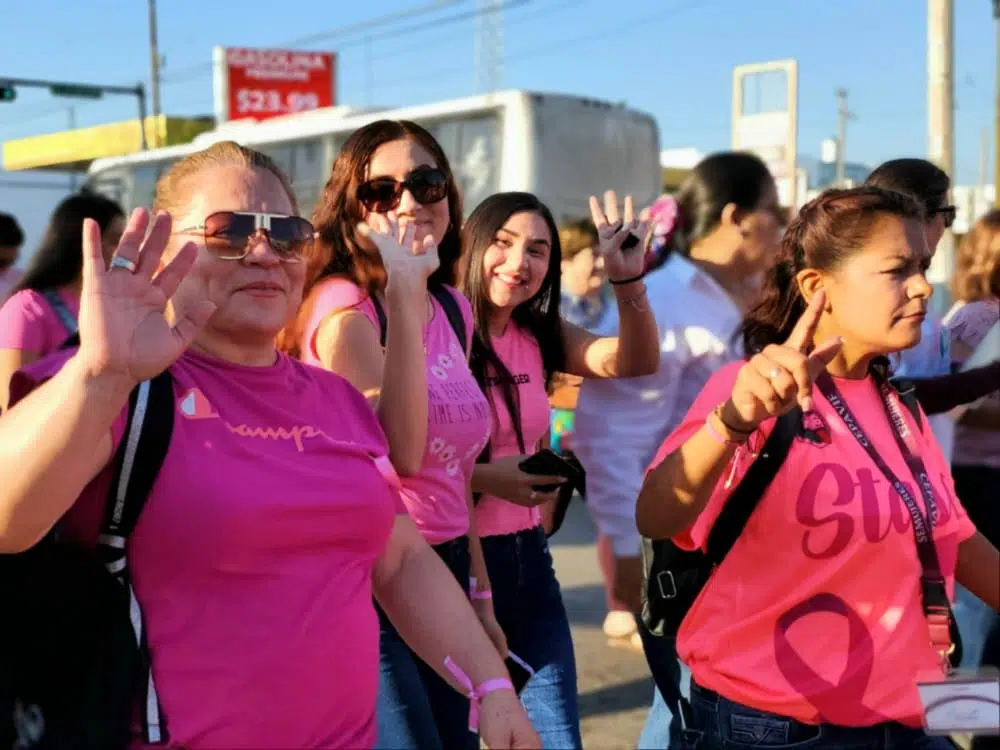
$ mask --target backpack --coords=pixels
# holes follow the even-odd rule
[[[468,338],[466,333],[464,316],[454,295],[444,286],[440,284],[429,284],[429,291],[442,307],[451,326],[457,337],[463,352],[468,351]],[[379,323],[380,344],[385,349],[387,332],[387,318],[383,307],[378,297],[373,294],[370,298],[373,304]]]
[[[97,551],[91,551],[63,540],[57,526],[31,549],[19,554],[0,555],[0,597],[4,614],[0,621],[0,748],[43,750],[123,750],[130,744],[137,705],[141,707],[145,741],[155,743],[166,739],[150,669],[141,614],[130,584],[125,553],[127,538],[133,530],[168,451],[174,416],[173,389],[170,373],[166,372],[140,384],[130,396],[125,436],[113,458],[111,484]]]

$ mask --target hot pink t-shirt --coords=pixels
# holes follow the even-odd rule
[[[529,455],[537,449],[550,424],[550,407],[546,390],[542,356],[538,343],[534,336],[511,322],[501,336],[492,338],[492,344],[495,352],[508,369],[517,385],[522,432],[525,449]],[[527,508],[495,496],[483,495],[476,506],[476,521],[480,537],[510,534],[536,527],[542,522],[539,508]],[[491,438],[491,459],[521,455],[515,431],[500,388],[491,379],[491,396],[496,418]]]
[[[366,400],[342,378],[280,355],[274,367],[242,367],[189,351],[171,369],[177,406],[169,453],[128,547],[132,578],[145,621],[155,680],[173,748],[371,748],[375,741],[375,706],[378,688],[379,627],[372,601],[372,570],[386,546],[396,514],[406,512],[384,475],[393,478],[384,435]],[[66,518],[71,533],[86,541],[96,540],[110,478],[107,470],[86,489]],[[26,369],[33,383],[54,374],[69,355],[60,353]],[[116,446],[120,442],[125,426],[125,413],[112,428]],[[13,380],[19,396],[31,385],[21,373]]]
[[[15,293],[0,306],[0,349],[14,349],[32,353],[40,357],[56,351],[66,341],[70,333],[60,320],[59,316],[42,294],[34,290],[26,289]],[[75,319],[78,315],[80,302],[78,295],[62,290],[57,293]]]
[[[678,633],[678,652],[699,684],[739,703],[807,722],[866,727],[888,720],[921,726],[917,679],[941,677],[940,661],[932,646],[921,602],[920,567],[907,507],[818,390],[814,389],[816,413],[808,416],[809,437],[796,438],[785,461],[737,542],[694,604]],[[949,469],[926,422],[921,433],[903,406],[899,409],[914,436],[933,483],[940,515],[933,531],[941,566],[952,595],[958,544],[976,532],[955,496]],[[892,433],[874,381],[835,379],[839,391],[885,461],[926,509]],[[657,452],[653,468],[701,428],[711,410],[728,398],[742,362],[729,364],[710,379],[681,424]],[[730,492],[722,479],[695,525],[674,541],[686,549],[702,547]],[[733,488],[751,463],[747,451],[740,451]],[[765,422],[753,440],[758,447],[774,427],[774,419]]]
[[[466,356],[444,310],[432,296],[433,316],[423,331],[428,389],[428,422],[427,443],[421,468],[416,475],[403,477],[403,499],[411,517],[430,544],[440,544],[466,535],[469,530],[468,492],[471,473],[476,459],[485,446],[492,422],[488,403],[469,369]],[[316,341],[319,325],[334,311],[352,307],[363,313],[379,332],[380,323],[373,302],[354,285],[342,279],[332,278],[323,282],[316,290],[310,318],[304,333],[302,356],[305,361],[319,363]],[[474,328],[470,306],[465,297],[449,286],[447,290],[457,300],[465,322],[466,337],[472,338]]]

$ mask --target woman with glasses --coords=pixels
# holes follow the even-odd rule
[[[179,161],[158,184],[154,219],[142,208],[135,211],[106,269],[98,225],[85,221],[79,348],[48,358],[16,376],[11,389],[17,403],[0,420],[0,476],[17,480],[0,482],[0,553],[18,553],[32,547],[65,515],[59,531],[87,546],[96,544],[117,454],[128,422],[128,399],[138,384],[169,371],[174,415],[169,450],[126,550],[157,700],[140,702],[145,714],[158,705],[163,720],[143,723],[166,728],[163,746],[191,748],[373,748],[376,738],[375,707],[378,688],[378,622],[371,594],[421,656],[460,687],[478,697],[483,739],[492,747],[537,747],[538,742],[512,690],[505,669],[460,589],[418,532],[399,500],[385,436],[364,399],[341,377],[296,361],[275,350],[274,338],[299,306],[306,269],[302,254],[313,233],[311,224],[298,216],[288,180],[267,156],[226,141]]]
[[[460,247],[461,201],[447,158],[435,139],[417,124],[405,121],[376,121],[351,134],[337,157],[315,217],[317,239],[306,252],[306,299],[293,326],[282,336],[286,349],[304,360],[340,374],[367,396],[387,435],[392,462],[402,477],[404,502],[417,527],[469,594],[483,624],[503,654],[507,646],[494,616],[486,568],[471,512],[470,478],[475,459],[487,442],[491,424],[490,407],[466,364],[474,325],[467,300],[453,288]],[[478,748],[478,738],[467,726],[468,703],[412,652],[385,616],[381,618],[382,675],[378,716],[380,748]],[[429,606],[428,619],[443,613]]]

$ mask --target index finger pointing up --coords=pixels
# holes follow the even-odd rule
[[[594,196],[590,196],[589,203],[592,220],[596,228],[600,229],[604,227],[609,223],[602,209],[599,200]]]
[[[815,295],[798,321],[789,337],[785,342],[786,346],[793,348],[802,353],[807,353],[812,346],[814,336],[825,305],[826,296],[825,291],[820,290]]]

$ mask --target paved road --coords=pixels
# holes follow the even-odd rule
[[[609,647],[601,629],[605,612],[604,595],[597,561],[594,530],[583,503],[574,502],[562,528],[551,541],[554,560],[573,632],[578,670],[583,742],[585,750],[634,750],[652,698],[652,683],[642,654],[625,649]]]

